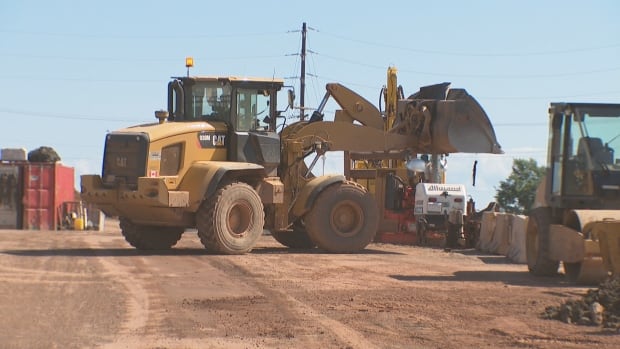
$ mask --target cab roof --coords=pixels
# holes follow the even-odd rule
[[[185,80],[189,80],[197,82],[215,82],[215,81],[235,83],[271,83],[279,85],[284,85],[284,79],[275,78],[253,77],[221,76],[186,76],[182,77],[171,77],[175,79]]]

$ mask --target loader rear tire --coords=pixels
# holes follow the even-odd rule
[[[179,241],[184,231],[184,227],[173,227],[151,226],[135,224],[128,219],[120,216],[119,223],[122,234],[127,242],[132,246],[140,250],[165,250],[169,249]]]
[[[366,189],[352,182],[344,182],[331,185],[319,194],[312,208],[304,218],[306,228],[309,236],[317,246],[332,253],[350,253],[362,250],[374,239],[378,226],[378,209],[373,197]]]
[[[304,226],[300,223],[296,223],[293,227],[293,232],[271,232],[274,239],[283,245],[290,248],[303,249],[310,249],[316,247],[316,245],[310,238]]]
[[[250,251],[262,234],[264,223],[263,205],[258,194],[250,185],[240,182],[233,182],[218,189],[214,196],[204,201],[197,212],[196,221],[199,238],[206,249],[212,252],[223,254],[243,254]]]
[[[526,252],[528,268],[531,273],[538,276],[552,276],[557,275],[559,265],[559,261],[550,259],[550,233],[551,211],[550,207],[540,207],[532,210],[529,216],[526,237]]]

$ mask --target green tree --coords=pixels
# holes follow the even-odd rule
[[[512,172],[506,180],[501,181],[495,197],[497,201],[506,212],[520,214],[527,214],[534,202],[536,190],[545,173],[545,167],[539,167],[536,161],[531,159],[514,159],[512,168]]]

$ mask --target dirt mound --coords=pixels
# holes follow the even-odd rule
[[[609,279],[600,285],[598,289],[590,289],[582,298],[578,299],[569,300],[559,306],[551,306],[547,307],[542,315],[543,318],[559,320],[568,323],[574,323],[580,325],[602,326],[606,328],[614,328],[620,330],[620,278],[617,277]]]
[[[61,160],[60,156],[57,153],[52,147],[42,146],[33,150],[28,153],[28,161],[33,162],[56,162]]]

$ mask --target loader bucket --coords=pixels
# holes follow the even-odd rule
[[[433,128],[433,145],[438,147],[444,144],[449,144],[456,150],[452,152],[473,153],[485,153],[502,154],[501,146],[499,145],[492,125],[486,113],[477,101],[463,89],[450,89],[446,101],[438,101],[435,125]]]
[[[409,129],[418,130],[413,132],[415,138],[419,139],[417,146],[419,152],[438,154],[445,153],[482,153],[503,154],[501,147],[498,142],[492,125],[486,113],[477,101],[463,89],[448,89],[449,83],[445,83],[423,87],[419,92],[412,95],[407,99],[399,101],[399,110],[404,111],[405,117],[401,120],[414,120],[413,124]]]
[[[571,210],[568,218],[567,225],[575,228],[582,227],[580,234],[583,240],[583,250],[581,260],[574,261],[566,254],[559,260],[563,260],[565,272],[569,280],[582,284],[594,284],[602,282],[607,277],[610,272],[615,275],[620,275],[620,212],[616,210]],[[563,253],[569,253],[566,249]]]

